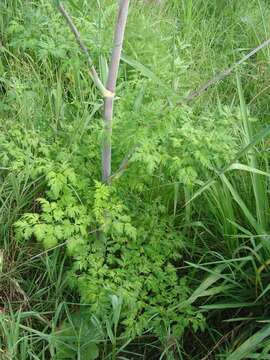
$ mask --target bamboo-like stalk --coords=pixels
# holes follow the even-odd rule
[[[72,19],[61,2],[58,2],[58,6],[59,10],[64,17],[78,44],[88,63],[90,71],[90,75],[94,83],[100,92],[104,99],[104,112],[103,116],[104,122],[104,131],[102,145],[102,181],[108,184],[110,182],[111,174],[111,143],[112,131],[113,109],[116,86],[122,50],[124,37],[128,14],[130,0],[120,0],[119,5],[118,17],[117,19],[114,36],[114,44],[112,52],[110,65],[106,87],[103,84],[96,70],[88,50],[82,39],[78,30]]]
[[[129,4],[129,0],[120,0],[119,7],[118,17],[117,19],[114,37],[114,45],[112,53],[111,60],[106,88],[109,94],[112,94],[112,96],[104,96],[104,131],[102,151],[102,178],[103,182],[109,183],[111,174],[111,147],[112,127],[114,96],[116,88],[116,83],[118,75],[120,61],[123,44],[124,37],[126,24],[128,15]]]

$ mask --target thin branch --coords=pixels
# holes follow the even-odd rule
[[[243,63],[248,59],[261,50],[266,47],[270,45],[270,38],[255,48],[241,59],[229,68],[221,73],[217,75],[212,79],[204,84],[196,90],[193,91],[179,103],[177,105],[181,104],[185,101],[187,103],[200,96],[212,86],[222,80],[233,72],[235,68]],[[138,147],[137,144],[124,158],[121,163],[117,171],[111,175],[111,179],[115,179],[120,175],[126,170],[133,155]]]
[[[255,48],[240,60],[224,71],[217,75],[212,79],[205,83],[197,89],[193,91],[186,97],[180,102],[189,102],[195,98],[200,96],[209,89],[209,88],[225,78],[233,72],[237,66],[241,65],[243,63],[258,52],[264,48],[270,45],[270,39],[268,39]]]
[[[101,81],[95,68],[93,61],[85,44],[84,43],[78,30],[72,19],[65,8],[61,2],[59,2],[58,6],[59,10],[65,19],[70,29],[74,35],[77,42],[82,52],[85,56],[87,60],[89,66],[91,78],[98,89],[99,89],[103,96],[106,96],[107,92],[106,88],[105,87]]]
[[[200,360],[208,360],[211,355],[218,349],[220,345],[226,341],[230,336],[234,336],[234,335],[243,325],[247,325],[243,323],[240,323],[240,324],[228,332],[228,333],[221,337],[221,338],[207,354]]]
[[[129,165],[131,159],[134,154],[139,147],[138,143],[137,145],[136,143],[129,152],[124,158],[120,164],[120,165],[116,171],[111,175],[110,179],[113,180],[116,178],[118,178],[124,172],[125,172]]]

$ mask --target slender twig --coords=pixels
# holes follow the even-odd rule
[[[229,337],[234,336],[235,333],[238,332],[239,329],[245,325],[247,324],[241,323],[240,324],[231,330],[223,336],[220,339],[214,346],[201,360],[208,360],[211,355],[218,349],[220,345],[226,341]]]
[[[95,68],[93,61],[85,44],[84,43],[78,30],[72,19],[65,8],[61,2],[59,2],[58,5],[59,10],[65,19],[70,29],[74,35],[77,42],[82,52],[85,56],[87,60],[89,66],[91,78],[98,89],[99,89],[103,96],[106,96],[106,89],[102,82],[101,81]]]
[[[132,157],[138,148],[139,148],[139,144],[135,144],[131,149],[128,154],[124,157],[117,170],[111,175],[110,179],[112,180],[119,177],[123,172],[125,172],[128,167],[129,164]]]
[[[258,52],[264,48],[270,45],[270,39],[268,39],[265,41],[243,57],[242,59],[235,63],[233,65],[202,85],[197,89],[193,91],[190,92],[188,96],[185,97],[181,103],[184,102],[189,102],[195,98],[199,97],[201,95],[208,90],[208,89],[222,80],[232,73],[235,69],[235,68],[243,63]]]
[[[124,37],[126,24],[128,15],[129,4],[129,0],[120,0],[119,7],[118,16],[115,29],[114,40],[114,48],[113,48],[106,87],[109,93],[114,94],[116,87],[116,83],[118,75],[120,61],[123,44]],[[110,181],[111,173],[111,148],[112,126],[113,112],[114,96],[105,96],[104,99],[104,131],[102,153],[102,178],[103,182],[107,183]]]
[[[241,59],[230,67],[199,87],[198,89],[190,92],[188,96],[184,98],[181,102],[177,103],[177,105],[185,103],[188,103],[196,98],[200,96],[205,92],[212,86],[213,86],[225,78],[233,72],[235,68],[243,63],[258,52],[264,48],[270,45],[270,38],[255,48]],[[130,161],[138,146],[136,145],[130,153],[125,156],[120,166],[116,172],[111,176],[111,179],[115,178],[126,170]]]

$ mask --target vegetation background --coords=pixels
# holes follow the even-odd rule
[[[53,359],[229,359],[270,359],[270,287],[269,178],[270,48],[266,47],[236,69],[230,76],[187,104],[184,100],[189,93],[221,71],[229,67],[270,36],[270,10],[268,0],[162,0],[158,2],[135,0],[131,2],[118,83],[113,132],[113,174],[111,187],[101,183],[102,100],[89,77],[87,64],[52,0],[1,0],[0,8],[0,248],[0,358],[4,360]],[[102,80],[106,81],[118,1],[105,0],[64,2],[91,53]],[[125,172],[116,172],[126,155],[130,158]]]

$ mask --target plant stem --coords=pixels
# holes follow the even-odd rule
[[[112,125],[113,113],[114,97],[119,68],[120,61],[123,44],[124,37],[126,24],[128,15],[129,4],[129,0],[120,0],[119,6],[118,19],[117,19],[114,37],[114,45],[112,53],[111,60],[106,88],[108,92],[108,97],[106,94],[104,97],[104,133],[102,151],[102,181],[106,183],[110,183],[111,169],[111,151]]]
[[[116,24],[114,38],[114,43],[106,88],[103,84],[94,66],[93,61],[85,44],[84,43],[78,30],[72,19],[60,1],[58,5],[59,10],[66,20],[68,25],[81,49],[82,53],[86,56],[89,65],[91,78],[96,86],[100,91],[104,99],[104,131],[102,147],[102,181],[106,183],[110,183],[111,171],[111,147],[112,129],[113,109],[115,92],[123,43],[129,7],[129,0],[120,0],[119,6],[118,17]]]

